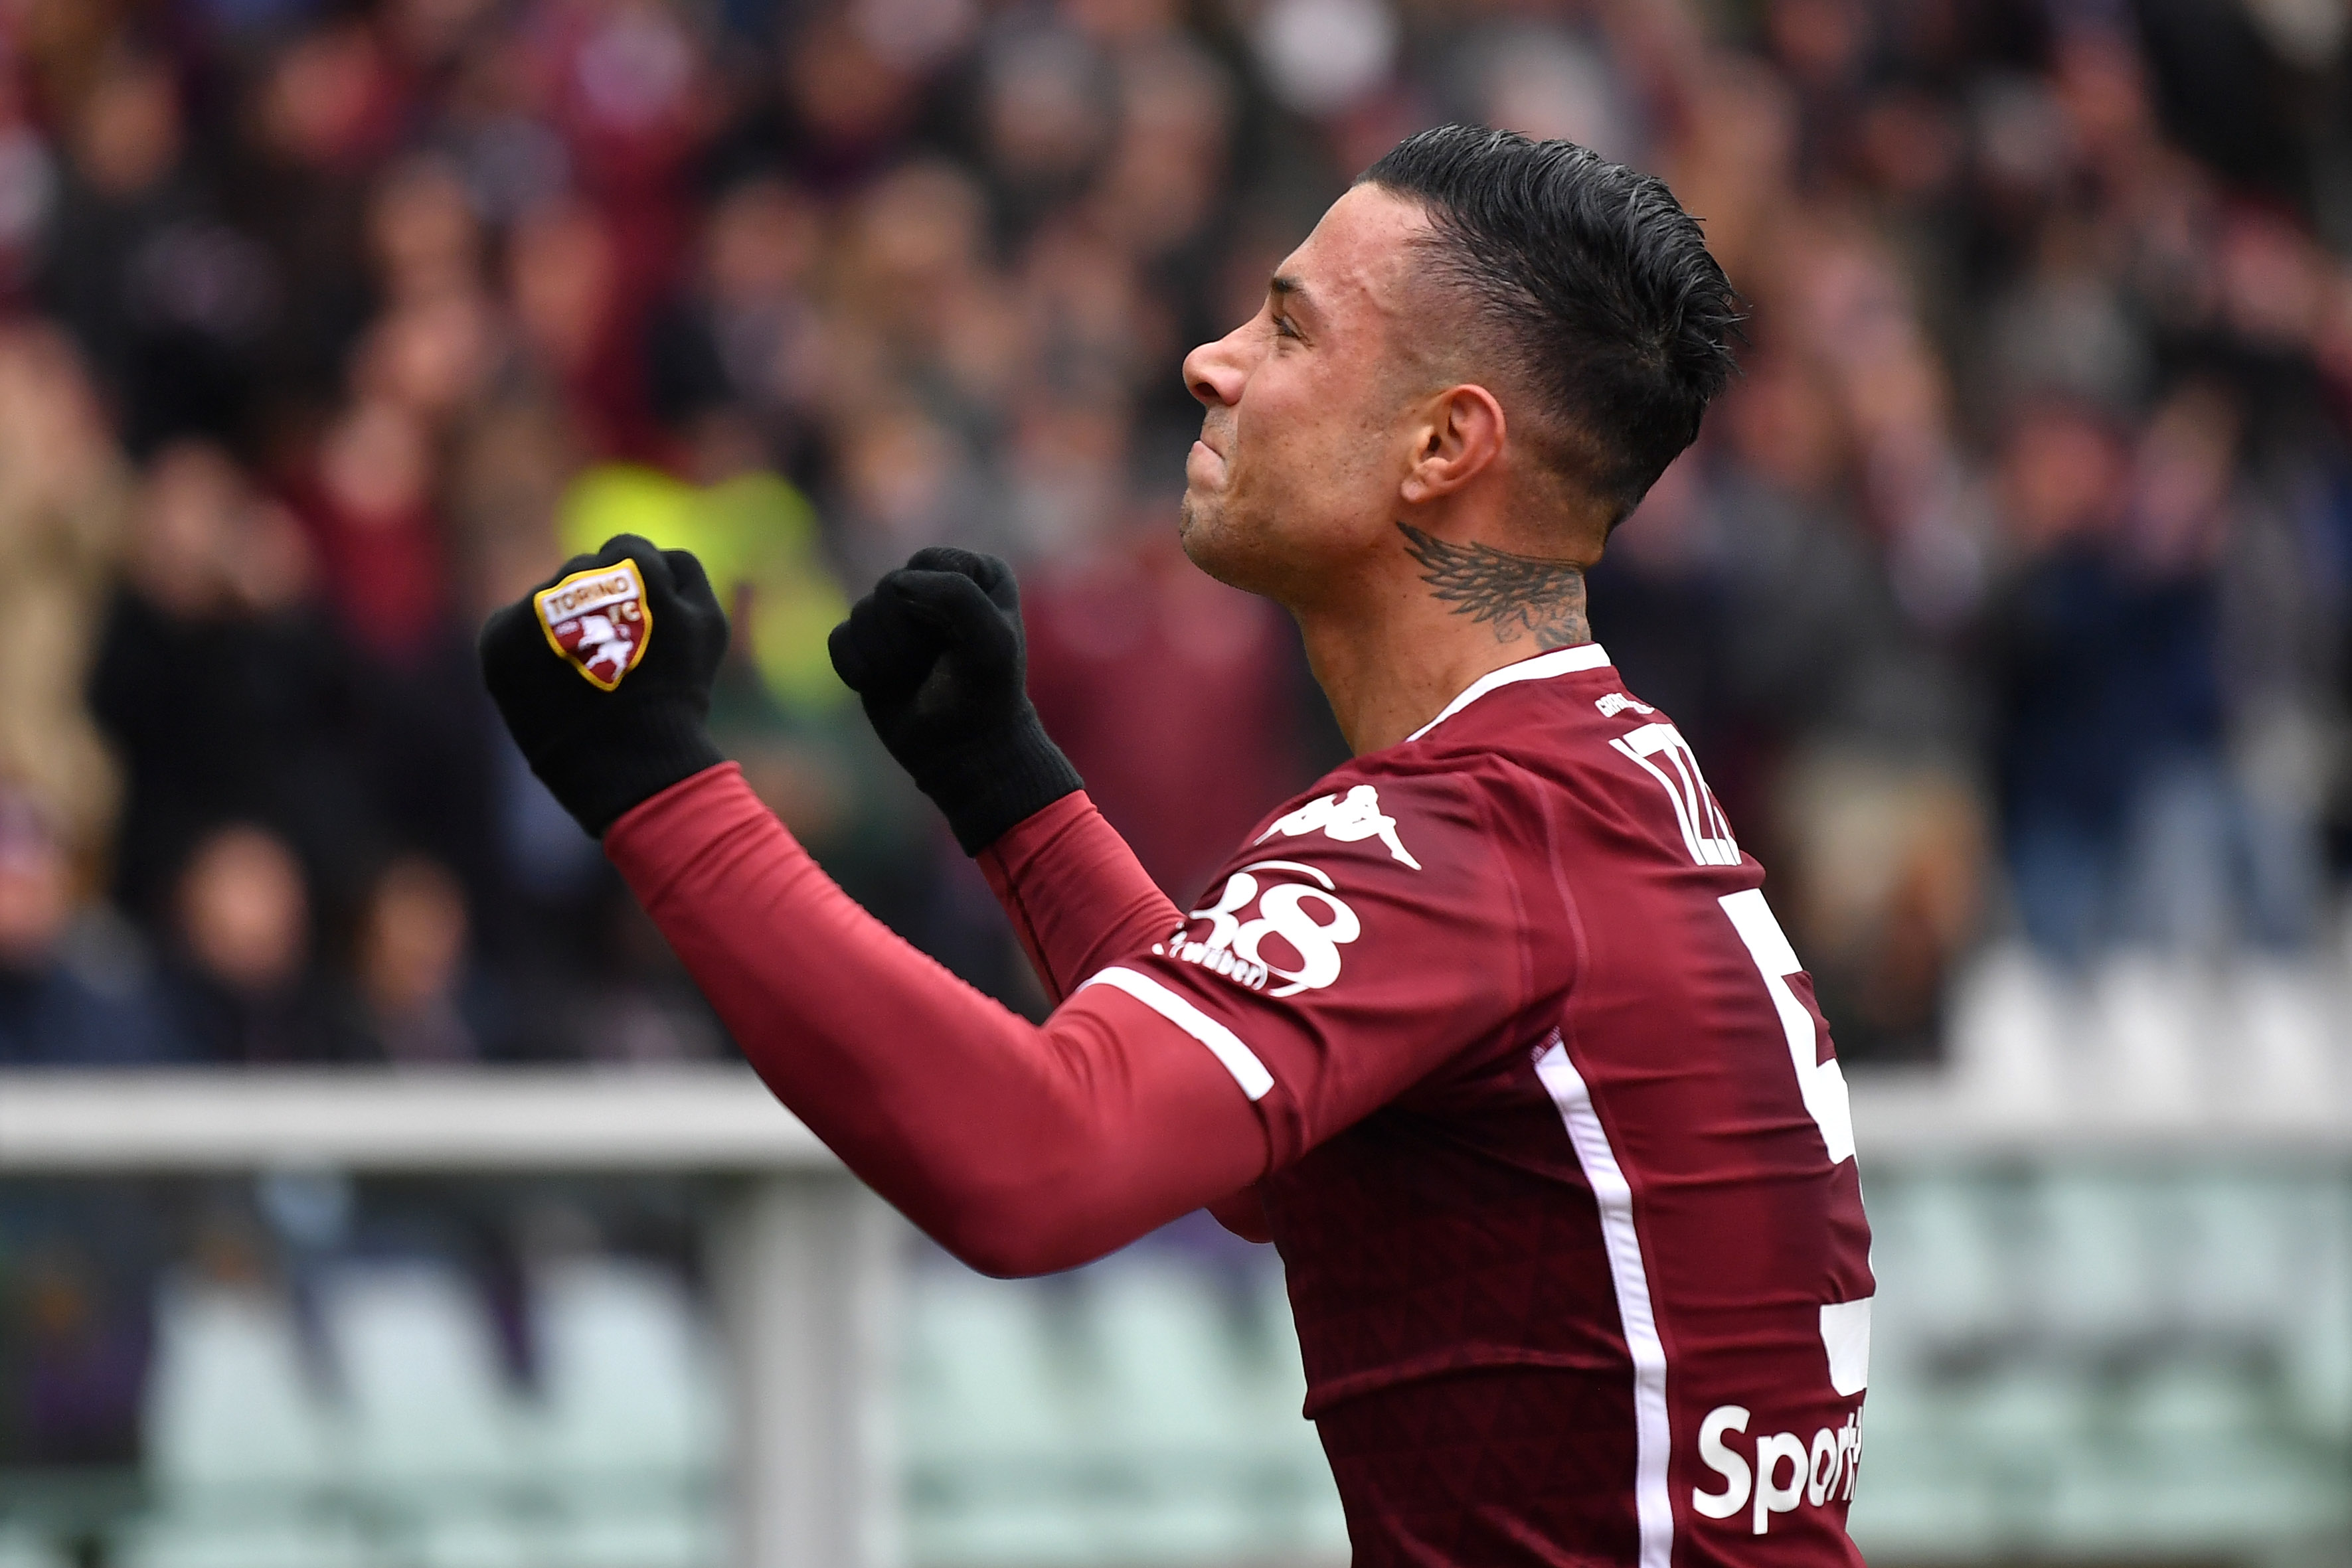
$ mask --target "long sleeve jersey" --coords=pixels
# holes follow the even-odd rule
[[[1409,740],[1355,759],[1265,818],[1189,912],[1164,902],[1081,797],[1024,822],[982,861],[1058,1004],[1042,1029],[996,1008],[898,942],[831,885],[727,768],[689,779],[621,821],[606,845],[779,1097],[911,1219],[979,1267],[1015,1273],[1075,1264],[1202,1203],[1281,1249],[1319,1429],[1346,1506],[1358,1564],[1857,1564],[1843,1522],[1859,1466],[1872,1280],[1843,1079],[1806,977],[1681,736],[1589,645],[1542,654],[1486,675]]]

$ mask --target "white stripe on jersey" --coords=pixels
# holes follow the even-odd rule
[[[1633,1366],[1637,1446],[1635,1500],[1640,1544],[1640,1568],[1671,1568],[1674,1521],[1668,1474],[1671,1443],[1664,1349],[1659,1336],[1627,1180],[1592,1104],[1588,1086],[1571,1061],[1557,1030],[1535,1068],[1563,1121],[1597,1204],[1626,1342]]]
[[[1605,667],[1611,662],[1601,645],[1593,642],[1549,652],[1498,668],[1480,677],[1445,706],[1435,717],[1406,737],[1407,742],[1420,739],[1436,727],[1481,696],[1500,686],[1522,681],[1549,678],[1560,674]]]
[[[1097,984],[1108,985],[1138,999],[1208,1048],[1226,1069],[1250,1101],[1256,1102],[1271,1090],[1275,1081],[1259,1058],[1225,1026],[1208,1016],[1185,998],[1144,974],[1120,966],[1103,969],[1078,986],[1078,991]]]

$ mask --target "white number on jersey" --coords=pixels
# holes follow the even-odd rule
[[[1802,967],[1759,889],[1723,896],[1719,901],[1754,960],[1780,1019],[1804,1104],[1825,1141],[1832,1165],[1853,1156],[1854,1146],[1846,1087],[1837,1061],[1818,1061],[1813,1019],[1787,982]],[[1698,865],[1738,865],[1741,853],[1686,742],[1671,724],[1654,721],[1612,741],[1612,747],[1647,772],[1664,789],[1689,852]]]
[[[1818,1061],[1814,1020],[1787,981],[1802,967],[1759,888],[1722,896],[1719,902],[1755,961],[1780,1019],[1804,1105],[1822,1134],[1832,1165],[1854,1155],[1854,1142],[1846,1086],[1837,1060]]]
[[[1694,753],[1674,726],[1660,721],[1642,726],[1610,744],[1646,772],[1664,789],[1689,852],[1698,865],[1738,865],[1741,853],[1729,828],[1705,781]]]
[[[1268,974],[1286,982],[1266,993],[1277,998],[1327,987],[1339,977],[1342,963],[1339,946],[1354,942],[1362,932],[1359,916],[1336,894],[1331,878],[1311,864],[1270,859],[1252,863],[1230,876],[1218,900],[1209,907],[1190,912],[1191,919],[1209,919],[1212,930],[1202,943],[1179,943],[1173,956],[1216,970],[1261,989]],[[1268,935],[1280,938],[1299,956],[1298,968],[1284,968],[1260,947]],[[1303,874],[1322,884],[1318,887],[1262,879],[1258,873]],[[1255,902],[1260,917],[1244,921],[1238,916]]]

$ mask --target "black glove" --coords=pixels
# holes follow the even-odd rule
[[[943,812],[964,852],[976,856],[1018,822],[1083,786],[1076,769],[1046,735],[1026,694],[1024,648],[1016,582],[1009,565],[992,557],[948,547],[917,551],[907,567],[887,574],[831,633],[828,651],[842,680],[860,695],[866,715],[886,747]]]
[[[486,684],[532,770],[590,834],[600,839],[612,822],[638,803],[723,759],[706,729],[711,689],[727,646],[729,624],[698,560],[683,550],[662,551],[640,537],[621,534],[593,555],[574,557],[532,594],[493,613],[478,644]]]

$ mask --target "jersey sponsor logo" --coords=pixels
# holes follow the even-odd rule
[[[1713,1472],[1717,1490],[1693,1488],[1693,1509],[1709,1520],[1730,1520],[1745,1511],[1753,1535],[1768,1535],[1775,1516],[1794,1512],[1801,1505],[1820,1508],[1852,1498],[1862,1454],[1862,1431],[1859,1409],[1850,1414],[1842,1427],[1817,1429],[1809,1441],[1792,1432],[1760,1433],[1744,1441],[1752,1415],[1745,1406],[1727,1405],[1711,1409],[1700,1425],[1697,1441],[1700,1460]]]
[[[534,595],[534,605],[551,646],[593,685],[604,691],[614,690],[642,657],[650,637],[651,619],[636,562],[625,559],[615,565],[573,573]]]
[[[1603,717],[1612,717],[1629,709],[1643,715],[1648,715],[1656,711],[1654,707],[1622,692],[1606,694],[1596,700],[1595,706]]]
[[[1644,725],[1610,742],[1612,747],[1638,766],[1664,789],[1686,847],[1696,864],[1732,866],[1741,862],[1741,852],[1700,770],[1695,755],[1674,725],[1660,721]]]
[[[1361,935],[1360,920],[1338,894],[1327,873],[1303,862],[1267,859],[1234,871],[1212,905],[1190,912],[1190,919],[1211,923],[1205,937],[1190,939],[1183,931],[1158,950],[1181,961],[1199,965],[1248,988],[1279,998],[1330,986],[1342,971],[1340,947]]]
[[[1418,871],[1423,868],[1402,843],[1395,821],[1381,812],[1375,787],[1361,783],[1349,789],[1343,799],[1336,793],[1317,799],[1277,820],[1256,841],[1260,843],[1277,833],[1293,838],[1319,831],[1338,842],[1351,843],[1377,837],[1385,844],[1394,861]]]

